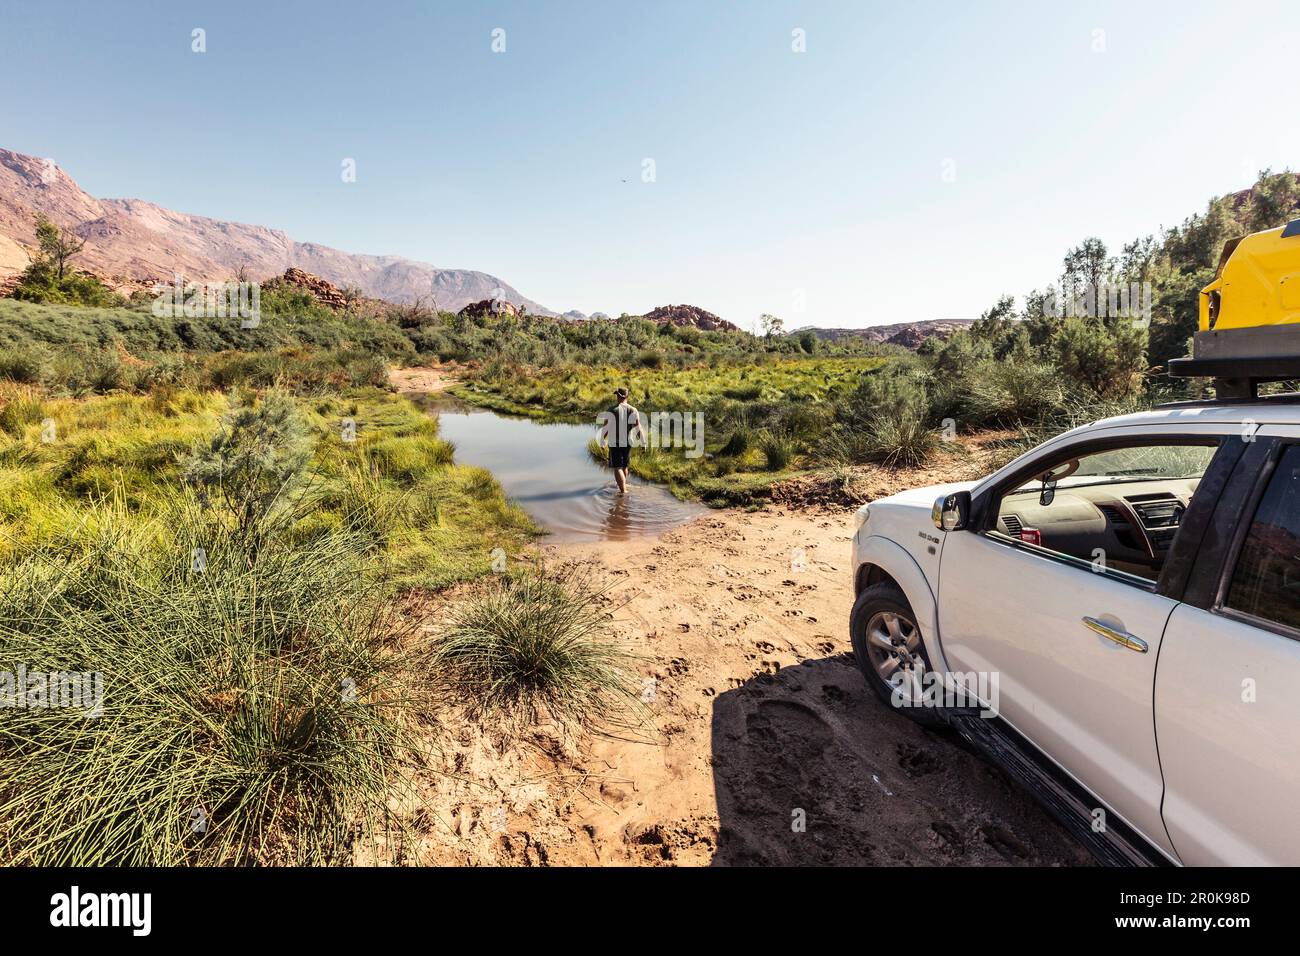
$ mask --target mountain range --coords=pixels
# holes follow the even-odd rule
[[[249,281],[264,281],[294,266],[344,288],[359,288],[365,295],[394,302],[422,301],[445,311],[456,311],[470,303],[496,297],[540,315],[557,314],[525,296],[500,278],[480,271],[442,268],[398,256],[379,256],[350,253],[314,243],[295,241],[280,230],[177,212],[140,199],[99,199],[88,194],[64,171],[50,161],[0,148],[0,283],[25,268],[36,246],[34,219],[40,212],[61,227],[71,229],[87,241],[76,265],[98,275],[119,289],[150,288],[157,282],[169,282],[177,272],[192,281],[223,281],[241,272]]]
[[[468,305],[498,297],[535,315],[555,316],[559,314],[525,296],[501,278],[480,271],[442,268],[402,257],[350,253],[319,244],[294,240],[280,230],[173,211],[142,199],[99,199],[86,192],[63,170],[49,160],[0,148],[0,289],[28,265],[36,250],[35,219],[37,212],[85,239],[85,249],[76,257],[75,266],[97,274],[111,286],[125,292],[170,282],[177,273],[194,282],[227,280],[238,275],[252,281],[266,281],[297,268],[339,287],[359,289],[363,295],[398,303],[422,302],[451,313]],[[971,320],[933,320],[856,329],[813,328],[817,337],[831,341],[851,336],[915,348],[929,335],[947,336]],[[735,329],[735,325],[693,305],[661,306],[647,316],[674,324],[694,324],[703,329]],[[588,316],[574,309],[562,317],[583,322]],[[605,318],[605,313],[593,313],[590,318]]]

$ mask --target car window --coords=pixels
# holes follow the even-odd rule
[[[1176,445],[1145,445],[1134,447],[1113,449],[1078,458],[1078,469],[1060,482],[1065,485],[1074,486],[1120,479],[1147,480],[1198,478],[1204,474],[1216,450],[1216,446]],[[1036,486],[1037,481],[1024,484],[1019,490],[1027,490]]]
[[[1292,445],[1285,451],[1261,501],[1248,532],[1235,568],[1226,603],[1228,607],[1266,620],[1300,629],[1300,446]]]
[[[1089,570],[1152,582],[1156,581],[1172,548],[1185,513],[1219,446],[1216,438],[1192,445],[1185,441],[1135,441],[1133,445],[1068,456],[1068,451],[1043,462],[1041,470],[1002,496],[997,507],[997,522],[992,530],[1032,548],[1075,563],[1086,564]]]

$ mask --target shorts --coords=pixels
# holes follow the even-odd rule
[[[630,447],[618,447],[610,446],[608,450],[609,452],[609,466],[613,469],[628,469],[630,462]]]

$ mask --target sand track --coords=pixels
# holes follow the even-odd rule
[[[506,742],[470,725],[451,729],[455,776],[431,778],[428,799],[434,810],[410,862],[503,864],[726,865],[786,864],[1049,865],[1088,863],[1089,858],[1022,790],[947,734],[925,731],[871,696],[850,657],[846,623],[850,605],[848,512],[714,512],[660,538],[548,549],[548,560],[583,559],[618,583],[617,631],[645,658],[641,670],[648,685],[647,720],[640,732],[597,737],[575,744],[542,727],[523,742]]]

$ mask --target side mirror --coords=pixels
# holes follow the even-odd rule
[[[932,519],[935,527],[946,532],[965,529],[969,520],[971,504],[971,495],[966,490],[938,497],[932,507]]]

